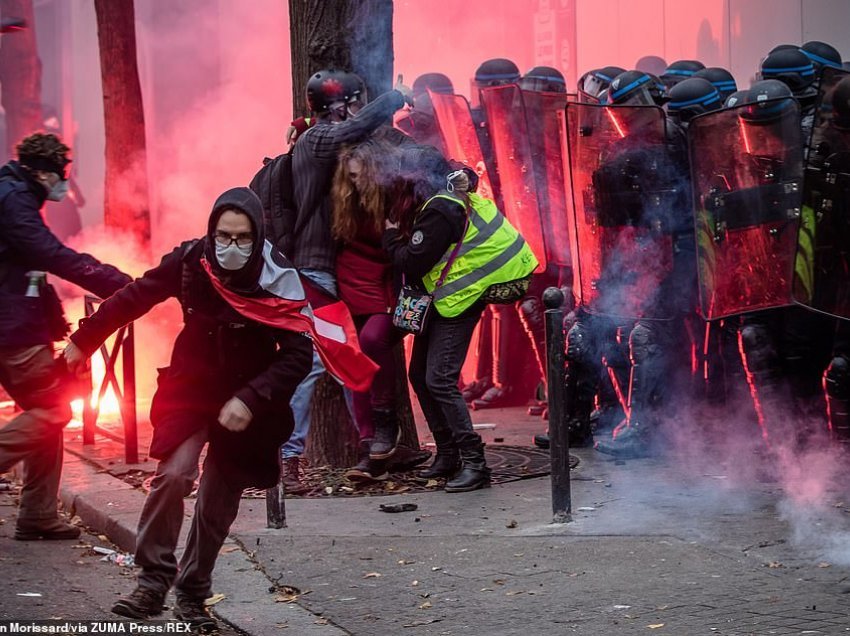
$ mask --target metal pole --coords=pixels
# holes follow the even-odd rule
[[[277,485],[266,490],[267,527],[277,529],[286,528],[285,489],[283,481],[279,479]]]
[[[125,464],[138,464],[138,456],[135,367],[134,342],[134,326],[130,322],[125,336],[121,344],[123,357],[122,362],[123,387],[122,416],[124,427]]]
[[[565,342],[563,328],[563,311],[564,293],[559,289],[551,286],[543,293],[543,303],[546,308],[545,315],[547,359],[547,385],[551,470],[553,523],[563,523],[571,521],[571,498],[568,425],[566,415],[565,356]]]
[[[83,412],[83,445],[93,445],[95,442],[95,433],[97,422],[97,414],[91,404],[91,397],[94,391],[94,382],[93,377],[89,373],[89,383],[91,388],[84,399]],[[94,311],[94,303],[97,299],[92,296],[86,295],[84,299],[84,313],[86,317],[90,316]]]

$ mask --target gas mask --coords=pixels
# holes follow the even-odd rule
[[[215,247],[216,258],[218,262],[223,269],[233,271],[238,270],[245,266],[253,251],[253,245],[241,247],[234,242],[226,246],[216,242]]]

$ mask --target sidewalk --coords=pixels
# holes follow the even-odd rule
[[[222,551],[213,586],[227,597],[215,606],[216,614],[250,634],[454,635],[658,634],[850,634],[850,467],[845,458],[822,454],[789,460],[781,471],[785,482],[760,478],[765,460],[749,452],[737,455],[695,447],[661,459],[616,462],[587,448],[572,451],[582,460],[572,474],[573,523],[551,525],[550,482],[545,478],[525,480],[462,495],[432,492],[381,497],[335,497],[287,500],[288,529],[266,529],[264,499],[245,499],[230,542]],[[96,447],[83,449],[75,431],[68,431],[62,498],[66,505],[126,550],[132,549],[136,522],[145,494],[109,474],[126,471],[118,444],[99,438]],[[517,408],[474,413],[475,420],[497,424],[481,432],[510,444],[525,442],[542,426]],[[380,502],[415,502],[417,511],[390,515],[379,510]],[[277,602],[284,584],[301,592],[295,603]]]

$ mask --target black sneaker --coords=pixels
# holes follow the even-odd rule
[[[148,619],[157,616],[162,613],[165,595],[152,589],[139,586],[128,596],[120,599],[113,606],[111,611],[116,614],[124,617],[138,619]]]
[[[210,633],[218,630],[218,623],[209,613],[205,605],[203,599],[184,597],[178,595],[174,612],[175,618],[189,623],[190,630],[195,633]]]

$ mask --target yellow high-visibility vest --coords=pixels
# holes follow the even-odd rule
[[[426,290],[434,296],[434,306],[440,315],[448,318],[457,316],[474,304],[491,285],[521,279],[531,274],[539,264],[525,240],[499,211],[493,201],[470,192],[467,211],[469,221],[461,247],[441,287],[436,285],[456,244],[450,245],[443,257],[423,278]],[[423,209],[436,198],[444,198],[464,206],[462,199],[446,194],[439,194],[425,202]]]

